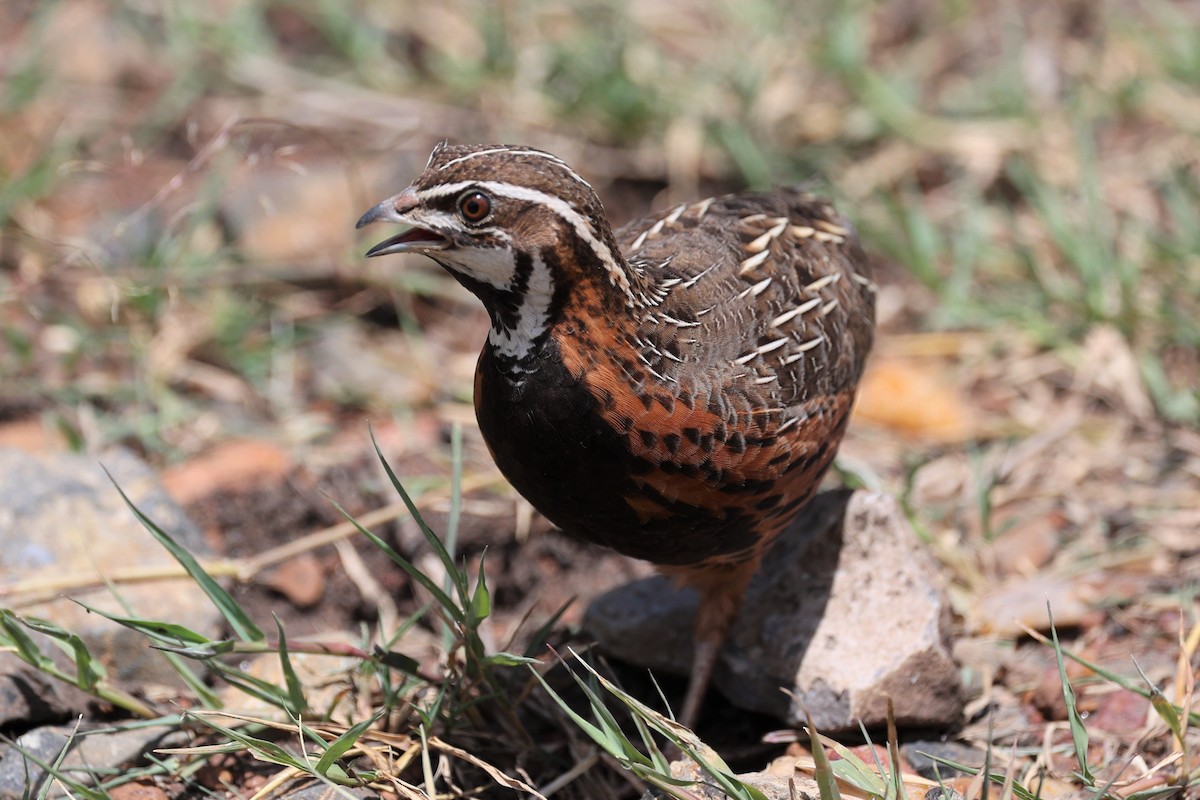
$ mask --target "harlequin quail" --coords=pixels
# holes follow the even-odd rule
[[[446,146],[435,147],[424,170],[409,187],[363,214],[358,227],[381,220],[412,226],[370,249],[368,256],[413,252],[432,258],[482,301],[493,323],[477,364],[474,399],[480,430],[500,470],[520,493],[564,532],[651,562],[701,595],[695,626],[696,652],[680,720],[693,725],[721,646],[738,612],[747,584],[776,537],[814,493],[840,442],[873,335],[875,286],[851,226],[825,201],[793,188],[709,198],[648,216],[613,231],[595,191],[568,164],[547,152],[521,146]]]

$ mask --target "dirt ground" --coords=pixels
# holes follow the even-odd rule
[[[947,741],[996,756],[999,770],[1039,797],[1197,797],[1200,717],[1176,735],[1162,699],[1194,711],[1200,624],[1200,141],[1200,14],[1193,3],[1062,2],[830,4],[806,13],[766,0],[737,5],[654,0],[630,6],[449,3],[414,14],[402,4],[235,0],[198,4],[6,2],[0,17],[0,446],[96,453],[119,444],[144,457],[206,535],[213,552],[252,567],[234,595],[264,627],[277,614],[292,638],[397,625],[427,600],[379,550],[345,527],[334,500],[434,577],[441,569],[373,456],[371,433],[438,533],[449,528],[453,439],[461,431],[463,496],[457,550],[473,566],[485,549],[495,610],[480,631],[490,651],[520,647],[570,600],[548,640],[585,645],[578,627],[587,600],[651,569],[557,534],[502,482],[476,430],[470,401],[474,364],[488,324],[477,302],[433,265],[418,258],[366,260],[353,221],[418,173],[434,142],[519,140],[554,151],[592,180],[615,224],[679,201],[780,181],[816,183],[854,217],[878,273],[878,338],[831,482],[878,488],[895,496],[937,562],[953,603],[955,650],[970,697],[961,725],[947,731],[900,731],[901,743]],[[809,757],[775,721],[720,708],[699,730],[735,768],[759,769],[774,756]],[[1066,662],[1095,775],[1083,780],[1055,650],[1041,642],[1050,606],[1065,648],[1100,669]],[[626,770],[598,757],[578,796],[636,795]],[[214,758],[207,770],[250,791],[266,778],[261,766]],[[613,667],[637,697],[657,696],[641,670]],[[539,781],[570,769],[565,744]],[[956,787],[971,800],[986,794],[966,778]],[[663,679],[667,699],[677,700],[682,682]]]

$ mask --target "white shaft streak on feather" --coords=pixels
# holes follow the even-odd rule
[[[735,359],[733,363],[739,365],[744,365],[758,356],[758,351],[752,351]]]
[[[715,262],[699,273],[685,281],[681,286],[685,289],[690,289],[696,285],[700,280],[712,272],[717,267],[719,262]]]
[[[818,292],[825,288],[831,284],[840,280],[842,273],[836,272],[824,276],[810,283],[804,287],[804,291],[809,292]]]
[[[549,319],[549,312],[554,292],[554,283],[550,269],[539,253],[532,257],[532,269],[526,290],[522,296],[515,325],[511,328],[491,329],[488,336],[489,343],[500,356],[519,361],[529,355],[533,348],[535,340],[545,332]]]
[[[769,249],[763,249],[755,255],[748,258],[742,261],[739,270],[739,275],[744,276],[751,272],[766,261],[771,254]]]
[[[662,321],[669,323],[678,327],[698,327],[701,323],[696,321],[688,322],[663,313],[661,316]]]
[[[664,217],[655,222],[652,227],[645,231],[637,237],[631,245],[630,251],[635,252],[640,249],[648,238],[659,234],[662,230],[664,226],[675,224],[685,211],[688,205],[684,204],[674,208]]]
[[[772,277],[767,277],[744,290],[737,295],[738,299],[743,299],[750,295],[757,296],[763,292],[768,287],[772,281]]]
[[[796,351],[783,359],[783,364],[788,365],[803,358],[804,353],[812,349],[824,341],[824,336],[818,336],[813,339],[802,343],[796,346]]]
[[[760,354],[766,354],[780,348],[790,340],[787,336],[758,347],[756,352]]]
[[[749,253],[759,253],[765,250],[773,239],[777,238],[783,232],[790,222],[789,218],[785,217],[779,217],[768,220],[773,223],[773,227],[768,230],[745,246],[745,250]]]
[[[828,220],[820,219],[813,224],[836,236],[843,237],[850,235],[850,229],[834,223]]]
[[[636,305],[628,276],[609,247],[598,237],[589,220],[560,198],[537,190],[509,183],[489,181],[462,181],[453,183],[441,184],[418,192],[416,196],[423,201],[458,193],[470,187],[480,188],[496,195],[543,205],[571,225],[577,235],[586,242],[601,261],[612,283],[623,291],[629,305]]]
[[[872,292],[877,291],[877,284],[868,277],[855,273],[851,273],[852,279]]]
[[[778,316],[771,321],[770,327],[775,328],[783,325],[790,321],[794,318],[811,310],[821,303],[821,298],[815,298]]]

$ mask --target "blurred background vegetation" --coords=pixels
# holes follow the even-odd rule
[[[1116,331],[1131,351],[1156,417],[1194,425],[1200,405],[1200,4],[1158,0],[969,3],[947,0],[777,2],[773,0],[640,0],[636,2],[221,0],[206,2],[6,2],[0,12],[0,375],[0,417],[46,415],[80,447],[125,442],[165,460],[184,458],[224,431],[287,422],[292,437],[318,437],[332,422],[312,401],[371,403],[371,389],[321,380],[309,345],[334,323],[355,317],[420,328],[410,296],[441,297],[448,287],[432,269],[365,264],[351,227],[358,212],[407,183],[438,139],[515,141],[551,148],[593,178],[616,221],[700,192],[813,180],[826,184],[859,226],[893,292],[884,296],[883,321],[906,330],[987,330],[997,349],[1027,343],[1073,353],[1099,325]],[[403,397],[431,403],[439,395],[408,388]]]

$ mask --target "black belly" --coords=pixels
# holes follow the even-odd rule
[[[625,434],[616,431],[601,417],[597,402],[582,383],[574,379],[552,352],[547,352],[535,371],[526,375],[523,385],[516,385],[500,372],[487,347],[478,362],[475,405],[480,429],[497,465],[514,488],[554,524],[573,537],[615,549],[623,554],[661,564],[695,564],[711,557],[748,550],[755,542],[753,521],[735,512],[720,515],[689,505],[677,504],[666,519],[640,520],[624,499],[641,491],[634,478],[654,466],[628,452]]]

